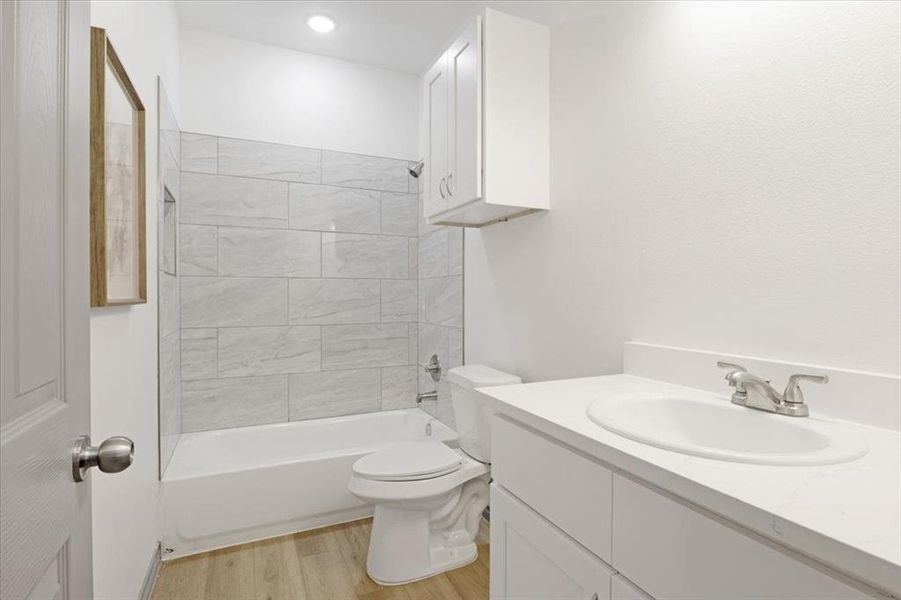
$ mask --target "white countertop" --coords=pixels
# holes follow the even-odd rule
[[[894,431],[844,422],[866,438],[870,451],[862,458],[843,464],[820,466],[765,466],[708,459],[656,448],[617,435],[591,422],[585,413],[591,404],[605,395],[634,392],[678,393],[729,401],[728,393],[717,394],[629,375],[606,376],[486,388],[478,390],[498,401],[497,410],[558,440],[738,524],[860,580],[901,597],[901,435]]]

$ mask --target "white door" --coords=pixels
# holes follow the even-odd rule
[[[495,600],[610,600],[610,580],[614,570],[501,487],[491,484],[491,559],[490,597]]]
[[[73,480],[72,453],[77,437],[89,432],[88,194],[89,144],[89,3],[48,0],[3,0],[0,4],[0,226],[0,460],[0,596],[3,600],[36,599],[89,599],[92,593],[90,485]]]
[[[447,192],[446,188],[447,166],[447,140],[448,136],[447,121],[448,117],[447,110],[447,56],[445,53],[426,74],[424,80],[424,96],[426,115],[428,143],[427,154],[425,158],[425,169],[428,175],[428,186],[424,201],[424,215],[430,216],[441,212],[447,208]]]
[[[447,186],[449,197],[447,205],[450,209],[480,198],[482,194],[482,112],[481,83],[482,69],[481,18],[477,17],[458,39],[452,45],[447,53],[448,75],[448,147]]]

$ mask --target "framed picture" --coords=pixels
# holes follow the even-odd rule
[[[104,29],[91,27],[90,136],[90,184],[91,306],[102,306],[146,303],[145,152],[145,109]]]

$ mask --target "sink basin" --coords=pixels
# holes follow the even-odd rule
[[[686,454],[726,461],[773,465],[826,465],[851,461],[866,454],[868,447],[864,438],[846,426],[809,417],[798,418],[772,414],[734,405],[727,400],[711,399],[670,394],[631,393],[606,397],[595,401],[588,409],[587,416],[594,423],[614,433],[648,445]]]

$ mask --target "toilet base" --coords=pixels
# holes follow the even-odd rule
[[[376,506],[367,560],[367,573],[377,583],[388,586],[405,584],[464,566],[476,560],[478,553],[475,539],[481,514],[487,504],[487,481],[480,477],[455,490],[440,508],[420,506],[418,511],[392,504]]]

